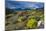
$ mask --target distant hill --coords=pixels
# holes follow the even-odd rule
[[[44,7],[40,8],[36,8],[36,10],[43,11],[44,13]]]
[[[16,11],[21,11],[32,10],[34,8],[26,8],[24,9],[20,8],[14,9],[6,8],[6,14],[13,13]],[[44,8],[37,8],[34,10],[43,11],[44,13]]]

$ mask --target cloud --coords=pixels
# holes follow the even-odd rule
[[[28,2],[16,1],[7,1],[6,3],[6,7],[11,8],[32,8],[30,7],[35,8],[39,8],[43,7],[43,3],[35,2]]]
[[[7,0],[10,1],[34,1],[32,0]]]
[[[23,0],[8,0],[8,1],[23,1]],[[25,0],[24,0],[25,1]]]

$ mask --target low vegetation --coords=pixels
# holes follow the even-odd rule
[[[6,24],[6,30],[23,30],[23,29],[35,29],[38,28],[37,24],[38,25],[38,23],[39,21],[42,21],[41,23],[44,23],[43,21],[44,21],[44,11],[43,10],[37,9],[37,10],[36,9],[32,9],[32,10],[25,10],[25,11],[16,11],[14,13],[13,12],[6,12],[6,23],[5,24]],[[18,13],[21,12],[21,13]],[[41,28],[43,28],[41,27]],[[9,11],[9,10],[8,10]],[[40,26],[39,26],[40,27]]]

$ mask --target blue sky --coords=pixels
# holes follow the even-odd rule
[[[40,8],[44,7],[44,4],[39,2],[31,2],[21,1],[9,0],[11,1],[7,0],[6,1],[6,7],[13,9],[18,8]]]

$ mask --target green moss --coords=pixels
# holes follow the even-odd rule
[[[31,19],[28,20],[27,25],[26,23],[27,28],[36,28],[37,26],[37,22],[34,16],[32,16]]]

